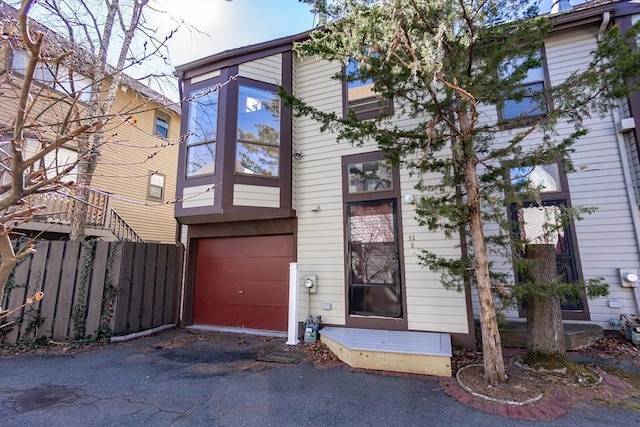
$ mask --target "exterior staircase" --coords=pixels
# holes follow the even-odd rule
[[[141,243],[145,241],[135,231],[111,206],[109,193],[90,190],[88,201],[88,207],[86,219],[86,235],[94,237],[98,237],[104,240],[121,240]],[[19,229],[40,232],[49,232],[64,235],[70,233],[70,225],[73,212],[73,206],[76,201],[73,195],[60,192],[51,192],[40,194],[35,194],[28,197],[28,203],[32,206],[39,206],[37,213],[30,222],[20,225]]]
[[[338,358],[350,366],[357,368],[442,376],[452,376],[451,359],[452,355],[450,335],[445,333],[375,330],[334,327],[326,327],[320,330],[320,338]]]

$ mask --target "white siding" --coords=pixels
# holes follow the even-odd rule
[[[220,75],[220,70],[215,70],[210,72],[201,75],[195,76],[191,78],[190,83],[193,84],[212,78],[217,77]]]
[[[310,313],[322,316],[323,322],[340,325],[345,324],[346,296],[344,253],[344,216],[343,211],[341,158],[346,155],[377,151],[377,147],[372,143],[357,148],[345,143],[337,144],[335,135],[319,132],[320,125],[306,117],[297,120],[299,150],[304,155],[298,162],[297,184],[298,188],[298,259],[301,275],[318,274],[318,293],[310,295]],[[463,294],[445,290],[440,282],[440,278],[417,264],[418,247],[439,248],[442,253],[457,256],[455,242],[444,239],[442,235],[431,233],[416,224],[413,205],[403,204],[399,206],[403,226],[401,233],[404,241],[407,314],[409,329],[444,332],[467,332],[467,322],[465,298]],[[304,59],[297,64],[297,95],[307,102],[326,111],[342,112],[342,86],[340,82],[329,78],[338,71],[340,66],[312,59]],[[403,172],[401,178],[401,194],[417,194],[413,188],[416,179]],[[306,296],[303,292],[301,299],[301,321],[306,315]],[[322,310],[321,304],[327,302],[332,303],[332,311]],[[313,211],[319,205],[319,211]]]
[[[208,206],[214,206],[214,195],[215,189],[211,188],[211,186],[205,185],[200,185],[202,186],[185,187],[183,193],[182,208],[190,208]]]
[[[234,185],[233,204],[237,206],[271,207],[276,208],[280,207],[280,189],[277,187],[270,187],[254,185],[236,184]]]
[[[245,63],[239,65],[239,70],[238,75],[244,77],[272,84],[281,84],[282,80],[282,54],[278,54]]]
[[[571,155],[576,171],[567,175],[572,206],[596,206],[598,211],[575,223],[576,237],[582,272],[585,279],[603,277],[609,285],[610,296],[588,301],[591,321],[605,328],[612,328],[608,320],[619,318],[620,313],[637,313],[634,297],[631,289],[621,287],[618,271],[619,267],[640,268],[637,240],[626,185],[622,162],[626,161],[626,152],[620,153],[614,120],[610,114],[603,119],[598,116],[585,121],[591,132],[574,144],[575,152]],[[578,30],[549,38],[545,44],[551,84],[560,83],[576,70],[588,64],[588,54],[596,46],[596,28]],[[560,138],[573,130],[572,124],[560,123],[557,128]],[[622,308],[608,308],[607,300],[621,301]],[[505,272],[512,272],[510,263],[504,260],[495,259],[502,264]],[[533,145],[539,141],[539,135],[532,135],[528,139]],[[517,318],[517,312],[511,311],[505,313],[508,318]],[[477,298],[474,294],[474,313],[478,313]],[[632,159],[637,159],[637,153],[629,150]],[[488,226],[487,232],[494,232],[495,228]],[[498,142],[506,142],[506,137]]]

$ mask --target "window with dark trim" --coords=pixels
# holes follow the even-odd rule
[[[544,90],[546,86],[546,77],[545,62],[540,54],[537,59],[539,59],[541,63],[537,66],[528,69],[526,75],[520,84],[521,98],[504,100],[498,107],[499,118],[504,121],[512,121],[525,120],[541,116],[546,114],[549,107],[547,101],[544,96]],[[502,78],[510,77],[518,67],[522,66],[524,62],[524,58],[515,58],[508,61],[503,65],[502,72]]]
[[[565,225],[565,219],[562,213],[563,209],[571,207],[571,202],[567,179],[563,166],[560,162],[554,162],[532,166],[512,168],[509,172],[511,182],[518,189],[536,188],[539,193],[538,200],[532,200],[520,206],[514,204],[510,208],[511,220],[517,224],[517,234],[519,240],[532,244],[554,244],[556,251],[556,264],[558,274],[563,281],[569,283],[581,280],[582,276],[580,269],[578,249],[573,222]],[[566,301],[562,303],[563,317],[567,319],[580,320],[588,320],[589,316],[586,303],[583,299],[576,301]]]
[[[189,104],[189,112],[186,145],[186,178],[206,175],[211,175],[215,173],[218,111],[219,96],[216,86],[209,86],[191,93],[192,99]]]
[[[151,171],[149,174],[148,184],[147,199],[155,201],[163,201],[164,199],[166,178],[164,174],[159,173]]]
[[[344,90],[343,99],[345,117],[351,112],[355,114],[358,119],[363,120],[371,119],[381,115],[387,115],[393,113],[393,103],[389,100],[382,97],[374,91],[374,81],[370,78],[362,77],[358,69],[356,61],[350,59],[344,70],[345,80],[343,84]]]
[[[156,135],[166,139],[169,137],[169,128],[170,118],[169,116],[158,111],[155,112],[154,129],[154,135]]]
[[[403,319],[403,302],[401,273],[399,207],[399,171],[391,165],[382,152],[374,152],[343,157],[343,196],[345,207],[346,234],[345,238],[347,255],[346,265],[347,275],[348,313],[352,315],[378,318]]]
[[[251,86],[247,84],[239,84],[238,89],[237,135],[235,172],[239,174],[266,177],[278,177],[280,164],[280,106],[281,102],[276,89],[270,90]]]

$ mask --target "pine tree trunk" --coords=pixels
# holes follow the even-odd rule
[[[543,298],[530,297],[526,299],[527,321],[528,332],[527,337],[527,350],[529,354],[534,353],[552,356],[557,354],[563,357],[566,355],[562,321],[560,301],[558,297],[547,296]],[[526,246],[525,258],[533,261],[528,274],[528,281],[552,286],[557,276],[555,247],[551,244],[535,244]]]
[[[485,378],[489,384],[501,383],[506,380],[502,349],[490,279],[486,242],[484,237],[480,202],[478,181],[475,163],[468,158],[464,163],[465,185],[467,200],[469,228],[473,250],[475,276],[478,294],[479,302]]]

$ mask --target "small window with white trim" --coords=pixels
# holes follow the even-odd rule
[[[155,172],[149,172],[148,189],[147,199],[155,201],[164,201],[165,185],[166,179],[164,174],[162,174]]]

